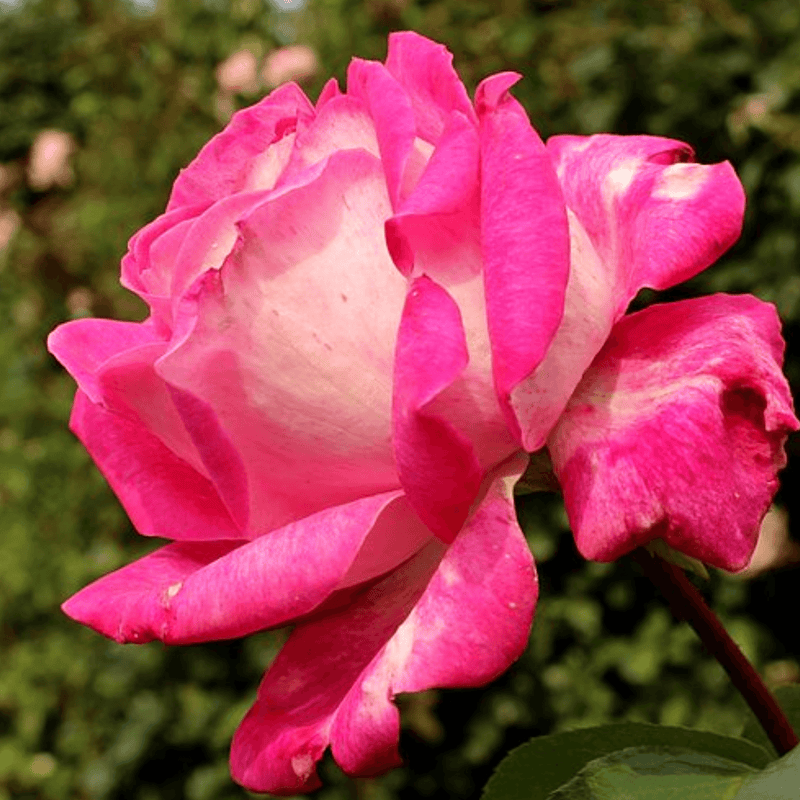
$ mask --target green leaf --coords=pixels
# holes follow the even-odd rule
[[[735,795],[734,800],[788,800],[796,800],[800,794],[800,745],[781,758],[771,764],[759,774],[747,780],[741,790]]]
[[[665,800],[732,800],[747,778],[755,772],[752,767],[726,758],[679,747],[630,747],[591,761],[568,783],[550,795],[548,800]]]
[[[546,800],[550,794],[568,782],[590,761],[628,747],[677,747],[686,748],[732,760],[761,770],[770,763],[770,756],[764,749],[743,739],[684,728],[655,725],[644,723],[625,722],[561,733],[535,738],[515,749],[502,761],[484,789],[482,800]]]
[[[796,733],[800,737],[800,685],[777,687],[773,692],[774,696]],[[769,752],[774,760],[778,757],[777,753],[767,735],[751,710],[747,708],[748,717],[743,730],[741,736],[762,747]]]

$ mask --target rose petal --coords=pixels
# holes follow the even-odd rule
[[[530,452],[540,448],[584,372],[637,292],[644,286],[663,289],[696,274],[715,260],[738,237],[745,199],[737,177],[728,163],[709,166],[683,162],[694,157],[690,147],[676,141],[654,137],[600,135],[589,137],[559,136],[548,139],[547,148],[554,160],[568,205],[571,242],[571,267],[562,323],[546,356],[536,373],[516,386],[511,398],[521,423],[523,446]]]
[[[562,412],[581,377],[609,336],[615,317],[616,301],[613,282],[607,280],[607,272],[585,230],[573,212],[568,211],[570,233],[570,271],[564,306],[564,314],[553,341],[544,358],[532,375],[524,379],[512,389],[511,400],[521,427],[523,448],[529,452],[535,452],[544,446],[546,439]]]
[[[203,461],[175,407],[170,387],[155,372],[154,363],[167,350],[167,344],[157,331],[159,327],[150,320],[140,323],[127,323],[104,320],[87,319],[74,321],[61,326],[52,333],[49,339],[50,349],[68,369],[90,400],[133,424],[134,428],[154,436],[176,456],[205,478],[211,477],[203,465]],[[92,431],[75,429],[76,434],[83,439],[98,439]],[[92,454],[104,459],[107,448],[95,446]],[[101,469],[113,469],[98,461]],[[229,484],[235,473],[226,477]],[[132,474],[135,470],[132,465],[127,472]],[[154,533],[148,524],[148,534]]]
[[[664,289],[688,279],[710,265],[734,243],[741,230],[745,199],[742,187],[731,165],[727,162],[709,166],[693,163],[694,153],[688,145],[674,140],[645,136],[619,136],[602,134],[589,137],[557,136],[548,140],[547,148],[554,161],[567,203],[587,232],[607,271],[606,279],[614,285],[619,316],[641,287]]]
[[[444,46],[413,32],[393,32],[389,35],[386,68],[397,80],[406,92],[412,107],[416,124],[416,135],[432,143],[437,143],[453,111],[464,114],[473,126],[478,122],[464,86],[452,65],[453,56]]]
[[[120,642],[143,642],[158,639],[171,645],[238,637],[287,623],[314,610],[338,588],[376,577],[412,555],[430,539],[430,533],[414,536],[413,526],[422,529],[420,522],[414,523],[400,492],[391,492],[328,509],[274,531],[250,543],[219,542],[171,544],[87,586],[63,605],[67,615]],[[388,539],[405,538],[409,547],[385,546]],[[366,559],[358,557],[368,539],[373,538]]]
[[[458,377],[468,363],[467,343],[458,307],[446,291],[425,275],[413,281],[408,294],[398,332],[395,359],[393,412],[393,439],[399,477],[410,503],[432,531],[445,542],[451,542],[463,525],[481,482],[483,473],[470,440],[445,419],[432,413],[425,407]]]
[[[393,208],[398,208],[403,198],[401,191],[404,181],[404,175],[415,137],[415,121],[410,99],[401,85],[388,71],[384,65],[376,62],[353,59],[349,66],[347,76],[347,93],[363,102],[374,124],[385,174],[385,178]]]
[[[330,78],[325,84],[319,95],[316,105],[317,112],[319,112],[323,106],[332,99],[341,95],[341,91],[339,87],[338,82],[335,78]]]
[[[154,318],[168,330],[171,326],[171,308],[170,289],[172,270],[175,257],[194,220],[204,211],[206,205],[189,205],[179,207],[160,216],[133,236],[128,245],[128,251],[121,261],[121,284],[139,295],[149,306]]]
[[[387,245],[397,267],[405,275],[425,273],[435,280],[444,283],[460,282],[479,273],[482,267],[480,249],[479,146],[476,128],[464,115],[457,112],[451,115],[434,151],[413,191],[401,204],[398,212],[386,222]]]
[[[329,743],[338,762],[350,774],[369,775],[398,764],[397,741],[399,730],[397,711],[391,701],[395,694],[438,686],[473,686],[494,679],[525,649],[536,598],[536,579],[531,554],[515,520],[512,486],[524,467],[524,459],[517,459],[500,474],[481,505],[445,555],[443,545],[433,542],[385,579],[373,585],[345,609],[296,628],[262,682],[256,702],[234,737],[230,761],[235,779],[252,790],[286,793],[311,790],[319,784],[314,767]]]
[[[756,542],[759,524],[777,487],[776,473],[785,463],[783,444],[788,433],[797,428],[787,384],[780,370],[783,345],[775,308],[750,296],[715,296],[655,306],[623,318],[577,388],[548,445],[578,546],[585,558],[610,561],[654,538],[662,538],[672,547],[702,561],[731,571],[747,565]]]
[[[175,182],[166,211],[171,211],[180,206],[212,203],[242,191],[272,188],[283,166],[270,155],[271,147],[295,130],[298,121],[312,118],[315,112],[302,90],[294,83],[281,86],[257,104],[235,114],[226,128],[207,143],[188,167],[182,170]]]
[[[102,391],[98,383],[98,376],[102,371],[104,365],[121,353],[155,344],[164,344],[164,339],[149,320],[143,323],[99,319],[79,319],[60,325],[48,335],[47,348],[69,372],[86,395],[96,402],[100,402]]]
[[[423,691],[435,687],[463,688],[482,685],[498,677],[521,655],[527,644],[539,588],[531,552],[517,524],[512,495],[513,485],[526,464],[524,458],[506,466],[504,472],[514,475],[510,480],[496,479],[482,504],[452,545],[416,606],[386,646],[360,676],[337,711],[330,733],[333,756],[345,772],[356,776],[377,774],[399,763],[397,748],[400,721],[392,700],[398,693]]]
[[[237,223],[270,197],[269,191],[243,192],[221,200],[213,205],[193,221],[179,249],[174,253],[170,267],[170,283],[168,291],[174,312],[183,294],[199,276],[208,270],[220,268],[231,251],[238,237]]]
[[[444,545],[434,539],[415,556],[381,580],[367,587],[344,608],[320,619],[297,627],[262,681],[255,704],[245,717],[234,736],[231,753],[231,771],[236,780],[251,790],[279,792],[309,791],[319,785],[314,766],[328,745],[333,716],[359,676],[391,637],[422,594],[444,553]]]
[[[203,466],[203,473],[211,479],[221,500],[239,529],[253,535],[249,530],[249,516],[250,506],[247,474],[244,462],[224,430],[211,406],[207,403],[178,388],[169,386],[169,393],[175,408],[198,454]]]
[[[240,223],[240,240],[220,271],[208,272],[183,299],[180,330],[172,349],[158,362],[157,371],[169,384],[208,404],[245,466],[250,502],[250,534],[257,535],[327,507],[399,487],[390,443],[392,349],[407,285],[391,264],[381,229],[389,210],[382,172],[376,159],[359,149],[336,154],[318,168],[319,179],[278,194]]]
[[[492,349],[495,386],[510,429],[521,444],[521,431],[511,395],[514,388],[532,373],[542,360],[561,322],[569,270],[569,232],[563,196],[548,153],[522,108],[506,91],[518,76],[502,72],[483,81],[476,92],[476,103],[481,129],[481,231],[488,326]]]
[[[345,95],[338,95],[329,99],[321,109],[312,123],[297,135],[291,158],[282,176],[279,186],[289,182],[310,166],[323,161],[338,151],[350,149],[364,149],[379,159],[380,150],[374,124],[363,102],[358,98]]]
[[[139,422],[109,411],[93,403],[80,389],[76,396],[69,425],[89,452],[121,502],[135,527],[141,534],[181,540],[238,539],[243,535],[222,503],[214,486],[207,477],[180,458]]]

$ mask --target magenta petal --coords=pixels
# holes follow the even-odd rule
[[[617,301],[605,267],[596,252],[586,232],[573,213],[569,212],[571,247],[571,265],[564,307],[564,316],[547,353],[533,374],[519,383],[511,393],[511,401],[517,418],[520,422],[523,449],[533,453],[541,448],[585,371],[608,338],[616,316]]]
[[[460,282],[480,272],[482,266],[479,241],[480,219],[479,196],[479,147],[477,129],[463,114],[453,113],[414,190],[402,203],[397,214],[386,222],[387,244],[397,267],[405,275],[424,273],[442,283]]]
[[[242,531],[248,530],[250,507],[248,481],[244,462],[224,430],[210,405],[186,392],[174,387],[169,387],[170,396],[187,432],[191,438],[207,474],[215,486],[231,517]]]
[[[210,476],[176,409],[171,389],[155,371],[155,363],[165,352],[167,344],[157,332],[150,319],[143,323],[127,323],[104,320],[86,319],[64,324],[51,334],[48,341],[53,354],[64,364],[76,380],[83,394],[102,411],[107,411],[132,425],[132,429],[159,440],[164,449],[171,450],[170,463],[176,456],[186,470],[197,472],[204,480]],[[78,417],[73,416],[73,430],[88,446],[103,472],[113,474],[118,470],[107,460],[116,461],[116,456],[103,445],[102,436],[86,428],[76,428]],[[170,529],[152,529],[155,520],[149,518],[141,532],[151,535],[181,536]],[[146,470],[148,464],[136,464],[132,462],[123,469],[129,475]],[[138,498],[139,489],[133,488],[129,494]],[[148,443],[143,452],[150,453],[152,448]],[[231,473],[226,482],[231,482],[235,473]],[[109,424],[113,423],[113,416],[108,416]]]
[[[686,162],[693,157],[692,149],[680,142],[655,137],[598,135],[590,137],[559,136],[548,139],[547,150],[552,155],[567,205],[571,240],[571,263],[563,319],[544,361],[533,375],[519,384],[512,394],[512,404],[521,423],[523,447],[531,452],[540,448],[584,372],[637,292],[643,287],[665,288],[694,275],[718,257],[738,237],[744,204],[742,188],[729,163],[707,166]]]
[[[561,321],[569,272],[570,241],[566,209],[560,186],[549,155],[522,108],[506,91],[516,76],[505,73],[490,77],[479,85],[476,96],[481,136],[481,233],[488,326],[492,349],[495,386],[510,428],[521,442],[520,425],[510,404],[510,395],[515,386],[532,373],[543,359]]]
[[[284,794],[313,789],[318,783],[314,767],[329,743],[336,760],[349,775],[371,775],[397,764],[398,715],[392,700],[397,693],[439,686],[476,686],[494,678],[509,666],[526,647],[537,590],[533,559],[516,522],[511,488],[525,465],[524,456],[509,463],[490,485],[486,497],[443,558],[443,546],[435,541],[385,579],[369,587],[345,609],[297,627],[265,677],[256,702],[234,737],[231,758],[233,776],[250,789]]]
[[[139,422],[109,411],[93,403],[79,389],[73,407],[70,426],[89,452],[121,502],[137,530],[144,535],[183,540],[238,539],[242,534],[223,505],[213,484],[203,475],[179,457]]]
[[[153,317],[167,329],[171,328],[171,306],[170,291],[174,261],[181,246],[194,221],[205,209],[205,204],[182,206],[163,214],[132,237],[128,245],[128,251],[121,261],[121,284],[136,293],[149,305]]]
[[[386,650],[385,657],[389,663],[406,658],[401,671],[395,663],[393,693],[422,691],[434,687],[465,687],[481,685],[498,677],[518,658],[526,648],[538,595],[538,584],[533,556],[518,525],[512,488],[527,465],[527,455],[521,454],[507,461],[493,473],[488,491],[449,549],[423,596]],[[413,639],[410,651],[402,645]]]
[[[129,421],[136,429],[140,429],[155,437],[187,466],[205,475],[201,460],[178,415],[166,384],[154,371],[154,363],[164,352],[167,346],[150,319],[143,323],[128,323],[104,320],[86,319],[63,324],[50,335],[48,342],[53,353],[68,369],[91,402]],[[80,437],[96,438],[91,431],[75,430]],[[97,455],[107,450],[101,447],[92,451]]]
[[[466,116],[474,126],[477,121],[472,106],[464,86],[452,65],[453,55],[443,46],[411,31],[390,33],[386,68],[403,87],[407,94],[414,112],[417,135],[431,143],[436,143],[441,135],[452,112],[457,111]]]
[[[68,371],[85,394],[95,402],[99,402],[102,394],[98,379],[104,365],[115,357],[128,351],[159,343],[164,344],[164,340],[149,322],[140,323],[98,319],[80,319],[62,324],[50,333],[47,342],[48,349]]]
[[[604,134],[589,137],[557,136],[548,140],[547,147],[555,162],[567,204],[586,230],[607,270],[607,281],[614,286],[618,313],[622,313],[641,287],[664,289],[690,278],[711,264],[732,245],[740,234],[745,202],[743,189],[731,165],[727,162],[709,166],[695,163],[692,149],[680,141],[646,136],[617,136]]]
[[[342,95],[341,91],[339,87],[338,82],[335,78],[330,78],[325,84],[319,95],[315,108],[319,112],[322,107],[332,99]]]
[[[458,306],[445,290],[425,275],[414,281],[408,294],[398,332],[395,359],[393,412],[393,438],[400,481],[412,506],[435,534],[445,542],[452,541],[465,521],[482,479],[482,471],[470,441],[445,419],[432,413],[426,406],[457,379],[468,363],[467,344]]]
[[[169,545],[91,584],[66,602],[63,610],[73,618],[120,642],[141,642],[158,639],[171,645],[237,637],[286,623],[315,609],[334,592],[352,567],[362,545],[375,524],[398,497],[398,491],[368,498],[340,507],[330,508],[242,545],[232,542],[182,543]]]
[[[394,633],[422,594],[444,553],[444,545],[434,539],[420,552],[381,580],[367,587],[344,608],[320,619],[297,627],[262,681],[255,704],[244,718],[233,739],[231,754],[231,771],[236,780],[251,790],[276,792],[309,791],[319,785],[315,766],[328,744],[334,714],[364,670]]]
[[[270,188],[277,177],[272,170],[264,168],[270,164],[270,147],[295,130],[298,119],[312,118],[315,110],[297,84],[288,83],[281,86],[257,104],[235,114],[226,128],[206,144],[189,166],[182,171],[175,182],[167,210],[203,202],[210,204],[241,191]]]
[[[389,642],[358,679],[337,711],[329,733],[334,759],[350,775],[374,775],[399,764],[397,749],[399,718],[392,698],[399,693],[422,691],[435,687],[462,688],[482,685],[498,677],[523,653],[528,641],[538,590],[532,554],[517,524],[511,488],[526,464],[522,458],[511,479],[501,477],[495,481],[479,508],[450,547],[419,601]]]
[[[672,547],[702,561],[731,571],[747,565],[755,545],[759,526],[777,487],[776,472],[785,465],[783,446],[788,432],[798,429],[786,380],[780,371],[783,346],[775,308],[750,296],[715,296],[655,306],[623,318],[580,382],[548,444],[578,546],[584,557],[607,562],[654,538],[663,538]]]
[[[172,595],[178,591],[186,577],[239,547],[239,542],[232,541],[222,542],[213,541],[200,543],[175,543],[168,545],[141,559],[92,583],[62,604],[62,610],[73,619],[118,642],[144,643],[167,635],[169,623],[168,609]]]
[[[382,64],[353,58],[348,68],[347,79],[348,94],[361,100],[367,109],[374,123],[385,174],[386,181],[393,207],[398,208],[401,199],[401,191],[405,170],[415,137],[415,120],[411,103],[404,89]]]

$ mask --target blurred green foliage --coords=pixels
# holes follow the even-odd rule
[[[280,12],[280,0],[164,0],[148,5],[127,0],[5,0],[0,9],[0,240],[0,314],[4,320],[0,343],[0,799],[42,800],[226,800],[248,796],[227,778],[227,745],[283,635],[271,632],[242,641],[178,648],[119,646],[73,624],[57,610],[60,602],[83,585],[153,547],[134,533],[116,500],[66,426],[74,386],[43,348],[46,334],[58,322],[81,315],[142,319],[145,307],[118,286],[118,264],[129,236],[161,211],[176,173],[223,123],[233,108],[255,101],[263,89],[224,94],[215,80],[216,66],[235,51],[248,48],[259,60],[279,46],[299,42],[315,48],[322,66],[306,87],[313,98],[331,73],[343,80],[349,57],[384,58],[388,31],[411,28],[447,44],[470,90],[491,71],[515,69],[525,77],[514,90],[543,136],[561,132],[645,132],[683,139],[695,145],[700,161],[732,160],[747,187],[749,206],[743,239],[719,265],[665,296],[674,298],[712,291],[750,291],[776,303],[786,323],[787,367],[796,395],[800,382],[800,276],[797,265],[800,230],[800,7],[795,0],[379,0],[309,0],[298,13]],[[529,651],[492,689],[433,692],[400,698],[404,719],[403,750],[409,766],[378,780],[351,781],[327,759],[320,798],[475,798],[500,756],[532,735],[622,719],[681,724],[729,734],[744,722],[743,710],[721,669],[702,652],[692,633],[675,623],[643,578],[629,564],[584,564],[573,548],[560,501],[549,494],[519,498],[519,515],[540,565],[541,597]],[[708,587],[714,605],[755,664],[790,661],[777,680],[798,679],[791,662],[800,652],[794,613],[800,594],[790,572],[747,583],[716,574]],[[73,179],[48,188],[32,186],[28,169],[32,142],[45,129],[65,131],[74,138]],[[799,456],[795,438],[782,496],[796,533]]]

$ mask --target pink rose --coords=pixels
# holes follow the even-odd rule
[[[64,604],[68,615],[121,642],[188,643],[239,636],[292,622],[295,630],[264,678],[257,700],[234,737],[231,758],[233,777],[252,790],[291,793],[318,786],[315,765],[328,746],[346,773],[369,776],[397,764],[398,712],[391,699],[400,692],[484,684],[504,671],[525,649],[537,594],[534,563],[515,517],[512,489],[533,451],[548,446],[580,548],[590,558],[612,559],[655,536],[711,563],[735,569],[746,564],[772,494],[786,434],[797,426],[780,367],[782,342],[774,308],[751,297],[716,296],[623,314],[640,287],[667,288],[709,266],[738,237],[745,200],[731,165],[698,166],[686,144],[652,137],[554,137],[545,146],[508,90],[519,77],[506,72],[484,80],[471,103],[445,48],[412,33],[392,34],[386,64],[353,60],[344,94],[330,81],[313,107],[296,85],[285,85],[234,119],[177,178],[166,212],[134,237],[122,266],[122,283],[148,301],[152,314],[142,323],[85,319],[62,325],[48,343],[79,384],[71,422],[142,533],[175,541],[84,589]]]
[[[67,187],[75,179],[70,160],[75,150],[75,142],[72,136],[65,132],[57,130],[44,130],[38,133],[31,146],[27,168],[27,177],[29,186],[37,191],[44,191],[55,186]]]
[[[292,45],[273,50],[267,55],[262,68],[261,74],[267,86],[271,88],[288,81],[295,81],[301,83],[310,79],[317,73],[319,66],[315,51],[306,45]]]
[[[235,52],[217,66],[215,75],[219,88],[225,93],[251,93],[259,90],[258,60],[253,52],[246,49],[242,49]]]

